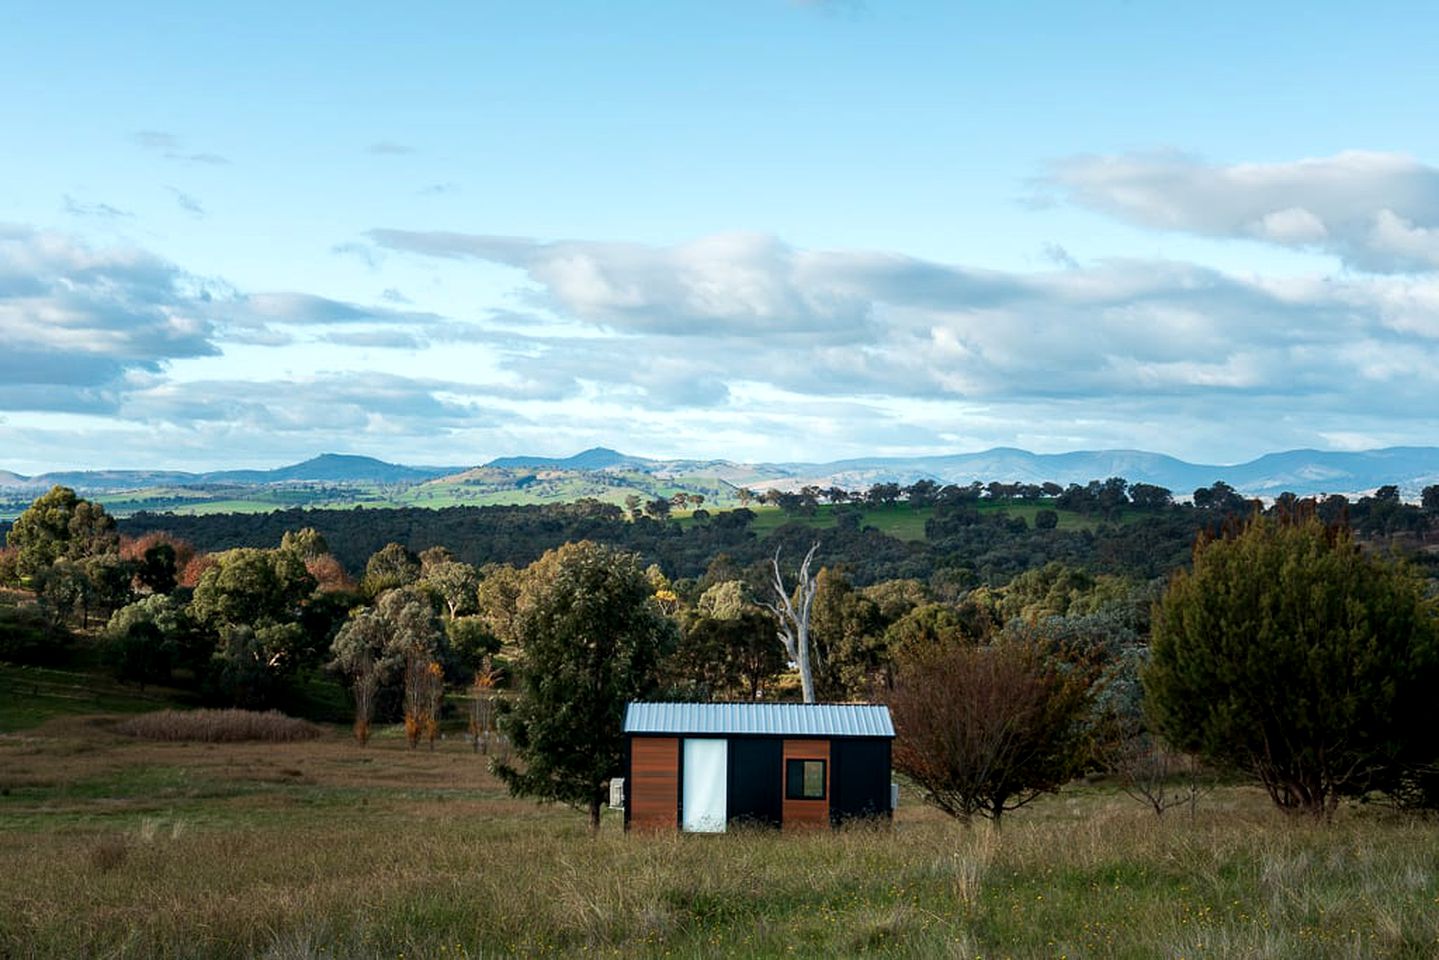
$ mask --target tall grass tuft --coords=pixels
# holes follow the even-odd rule
[[[90,848],[88,856],[90,866],[97,872],[103,874],[109,873],[121,867],[129,856],[129,844],[123,836],[107,836],[100,839]]]
[[[123,734],[144,739],[167,741],[232,742],[246,741],[289,742],[315,739],[324,733],[323,728],[307,721],[289,717],[277,711],[258,712],[235,709],[203,709],[190,711],[166,710],[137,716],[117,724],[115,729]]]

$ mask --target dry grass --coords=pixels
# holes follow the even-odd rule
[[[153,743],[117,737],[108,726],[72,720],[0,740],[0,774],[13,788],[0,802],[0,957],[174,957],[821,956],[1153,958],[1162,957],[1433,957],[1439,954],[1439,826],[1367,810],[1345,810],[1333,827],[1291,820],[1271,811],[1256,790],[1223,787],[1189,816],[1158,818],[1126,798],[1087,787],[1014,815],[1001,830],[962,827],[913,804],[903,807],[893,829],[786,836],[758,830],[722,836],[625,836],[614,817],[592,841],[580,814],[510,799],[462,741],[441,741],[434,753],[408,751],[394,730],[361,749],[338,732],[304,743]]]
[[[123,865],[128,856],[130,846],[124,837],[108,836],[98,839],[90,851],[89,858],[91,866],[100,873],[109,873]]]
[[[201,709],[188,711],[168,710],[145,714],[120,722],[115,729],[122,734],[151,740],[226,743],[253,741],[280,743],[315,739],[324,733],[324,729],[307,721],[289,717],[277,711],[258,712],[235,709]]]

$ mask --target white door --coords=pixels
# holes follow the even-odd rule
[[[727,808],[727,741],[723,739],[688,739],[684,740],[683,756],[682,829],[688,832],[724,832],[726,828]]]

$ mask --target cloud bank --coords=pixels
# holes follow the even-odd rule
[[[133,247],[94,250],[68,235],[0,224],[0,344],[0,409],[113,409],[128,374],[159,371],[171,359],[215,354],[214,329],[177,267]]]
[[[619,380],[653,398],[723,397],[722,383],[753,379],[799,393],[933,399],[1119,398],[1136,396],[1267,395],[1292,398],[1348,391],[1353,383],[1401,380],[1398,368],[1375,364],[1371,357],[1390,349],[1430,358],[1436,349],[1436,283],[1433,279],[1253,280],[1183,263],[1116,260],[1085,268],[1029,273],[982,271],[878,252],[797,250],[767,235],[721,235],[667,248],[597,241],[545,242],[524,238],[382,230],[371,233],[375,242],[390,250],[503,264],[521,270],[549,308],[610,335],[598,341],[543,341],[540,354],[511,364],[532,373],[544,366],[575,379]],[[687,385],[685,391],[663,388],[664,382]]]
[[[1057,163],[1040,183],[1063,199],[1140,226],[1224,238],[1251,239],[1294,249],[1323,251],[1355,269],[1379,273],[1427,272],[1439,268],[1439,169],[1402,154],[1348,151],[1328,157],[1280,163],[1212,164],[1186,154],[1170,153],[1075,157]]]
[[[1285,164],[1217,166],[1175,154],[1072,159],[1055,166],[1046,184],[1064,199],[1146,227],[1331,254],[1353,269],[1335,276],[1241,276],[1193,263],[1148,259],[1077,260],[1056,244],[1046,250],[1044,270],[993,270],[882,251],[806,249],[759,232],[716,233],[673,245],[382,228],[333,249],[362,257],[376,277],[374,303],[349,302],[304,291],[237,291],[133,246],[92,247],[70,235],[0,226],[0,412],[95,416],[194,446],[336,449],[406,458],[390,445],[402,436],[410,459],[462,463],[517,449],[556,454],[601,442],[651,453],[726,454],[735,444],[774,460],[1022,445],[1041,450],[1135,445],[1203,459],[1239,458],[1285,447],[1433,443],[1439,383],[1439,225],[1439,170],[1386,153],[1349,153]],[[463,309],[425,310],[419,279],[481,268],[513,271],[513,292]],[[40,444],[34,429],[0,423],[0,442]],[[150,149],[175,146],[152,131]],[[73,203],[77,217],[105,213]]]

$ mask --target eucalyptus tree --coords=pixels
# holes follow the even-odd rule
[[[627,702],[652,696],[658,689],[659,664],[675,645],[677,627],[660,611],[639,555],[582,540],[549,551],[524,571],[513,629],[521,652],[514,671],[519,696],[503,706],[501,725],[523,765],[498,762],[493,769],[515,795],[568,803],[587,810],[591,831],[598,829],[607,780],[624,768],[623,712]]]
[[[817,591],[817,576],[810,573],[810,567],[818,548],[817,542],[810,547],[801,564],[796,585],[792,593],[786,588],[780,566],[779,547],[771,559],[772,586],[775,599],[763,604],[774,616],[778,625],[778,636],[789,658],[799,672],[804,703],[813,703],[816,699],[810,630],[813,607]]]

